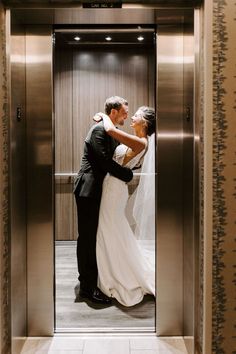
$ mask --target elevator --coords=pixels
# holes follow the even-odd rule
[[[129,8],[110,9],[63,8],[45,9],[12,8],[8,10],[9,65],[11,106],[10,136],[11,156],[11,216],[12,338],[27,336],[44,336],[53,335],[55,328],[55,236],[62,240],[65,234],[75,234],[73,221],[57,218],[58,207],[62,215],[67,208],[72,208],[70,216],[73,220],[75,213],[71,200],[73,196],[67,191],[71,188],[73,176],[79,166],[79,155],[71,161],[64,154],[66,150],[73,150],[72,144],[79,150],[91,120],[77,128],[81,131],[80,141],[67,139],[65,144],[59,144],[62,134],[57,130],[58,118],[63,121],[62,130],[77,131],[71,128],[80,121],[73,121],[73,115],[85,115],[90,119],[109,93],[110,85],[103,80],[97,96],[96,91],[90,92],[94,99],[86,112],[79,112],[88,93],[83,82],[63,87],[55,80],[57,72],[60,79],[71,64],[81,63],[84,72],[91,72],[91,50],[96,53],[95,69],[99,78],[90,78],[89,90],[95,90],[100,79],[99,75],[99,63],[104,63],[104,55],[108,57],[107,71],[112,68],[109,60],[118,62],[114,75],[119,74],[117,90],[123,87],[119,95],[128,96],[132,114],[139,105],[148,104],[156,107],[157,115],[156,172],[156,285],[157,292],[156,303],[155,333],[160,336],[184,336],[190,353],[194,353],[194,338],[198,298],[198,203],[198,125],[197,106],[198,79],[199,17],[198,10],[193,7],[163,9],[159,6],[134,5]],[[152,36],[152,44],[140,47],[130,43],[122,55],[122,50],[115,57],[109,56],[111,46],[87,44],[81,48],[78,44],[69,44],[71,35],[80,30],[87,34],[96,35],[110,29],[115,33],[129,33],[139,30]],[[121,69],[129,74],[134,70],[132,86],[120,83]],[[131,51],[138,65],[128,64]],[[67,104],[74,97],[77,101],[75,106]],[[65,51],[63,41],[71,50],[71,54]],[[72,54],[78,51],[79,59],[74,59]],[[120,43],[119,47],[124,48],[125,44]],[[136,91],[130,93],[130,87]],[[72,81],[77,79],[73,74]],[[136,53],[132,52],[136,46]]]
[[[93,123],[92,118],[96,111],[103,111],[105,99],[115,94],[127,98],[129,105],[129,117],[133,116],[138,107],[142,105],[155,106],[155,82],[153,73],[155,73],[155,49],[156,35],[154,27],[143,26],[139,28],[133,26],[119,27],[102,26],[93,28],[78,27],[77,29],[69,28],[55,28],[54,39],[54,71],[55,141],[55,282],[55,326],[56,332],[75,331],[107,330],[112,331],[155,331],[155,301],[146,295],[144,303],[132,309],[125,308],[116,303],[109,309],[86,308],[79,297],[79,283],[73,287],[78,276],[76,263],[77,215],[73,192],[73,179],[80,167],[86,135]],[[126,216],[131,228],[135,229],[135,222],[132,216],[134,192],[137,187],[140,173],[135,170],[133,179],[128,188],[130,195]],[[151,240],[139,240],[140,246],[146,247],[148,252],[154,253],[155,237],[154,233]],[[131,133],[130,118],[121,129]],[[85,319],[93,319],[92,323]]]

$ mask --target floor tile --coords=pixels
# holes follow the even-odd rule
[[[131,338],[130,341],[130,345],[131,351],[150,350],[158,351],[158,353],[166,353],[187,354],[186,348],[183,340],[182,337],[138,337],[136,338]]]
[[[182,337],[162,337],[164,338],[159,337],[158,340],[158,348],[161,353],[166,353],[166,354],[170,353],[183,354],[187,354],[187,351],[185,346],[184,341]]]
[[[12,340],[12,354],[20,354],[27,338],[25,337],[13,337]]]
[[[46,353],[51,354],[83,354],[83,351],[77,350],[71,350],[73,351],[69,350],[70,351],[66,350],[59,350],[51,351],[50,349],[50,351]],[[44,354],[43,352],[42,354]]]
[[[47,338],[43,338],[39,339],[39,340],[36,350],[35,354],[43,354],[48,353],[48,352],[53,341],[53,337],[49,337]]]
[[[82,351],[84,347],[84,338],[74,337],[64,336],[66,337],[54,337],[50,345],[49,350],[50,353],[54,351],[55,351],[59,352],[60,350],[63,351]]]
[[[157,350],[147,350],[143,349],[141,350],[131,350],[130,354],[159,354],[159,351]]]
[[[138,350],[147,349],[145,350],[157,349],[158,347],[158,338],[153,336],[151,337],[145,336],[141,336],[139,337],[135,337],[130,339],[130,346],[131,350]]]
[[[21,351],[21,354],[34,354],[36,352],[39,341],[39,339],[37,338],[27,338],[23,347]]]
[[[130,354],[129,347],[129,339],[127,338],[104,338],[106,339],[100,338],[96,338],[98,339],[86,339],[83,354]]]
[[[141,336],[122,336],[118,337],[108,336],[103,337],[99,336],[66,336],[44,337],[27,338],[27,339],[20,354],[112,354],[187,354],[186,348],[182,337],[158,337],[146,335]]]

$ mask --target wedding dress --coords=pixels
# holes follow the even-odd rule
[[[103,189],[100,208],[96,251],[97,255],[98,275],[98,286],[107,296],[112,297],[125,306],[132,306],[142,301],[145,294],[151,294],[155,295],[155,275],[154,264],[150,261],[149,256],[140,246],[129,224],[125,214],[125,209],[128,198],[128,187],[126,183],[111,175],[106,174],[103,184]],[[116,148],[113,159],[121,165],[128,147],[122,144]],[[145,151],[141,151],[124,166],[132,168],[138,164]]]

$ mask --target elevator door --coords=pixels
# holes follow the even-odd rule
[[[107,97],[116,95],[126,98],[129,104],[129,116],[123,129],[131,133],[130,122],[130,117],[134,114],[138,107],[144,105],[155,107],[155,55],[154,30],[150,28],[145,28],[141,34],[133,29],[108,29],[67,31],[57,30],[55,37],[54,83],[55,93],[55,226],[56,298],[56,331],[62,331],[89,327],[98,330],[102,328],[113,329],[124,328],[145,328],[154,331],[155,327],[155,299],[146,299],[142,305],[133,310],[122,309],[116,306],[108,310],[100,311],[99,314],[79,302],[78,294],[76,257],[77,224],[76,207],[72,191],[73,187],[73,176],[79,170],[83,151],[84,141],[88,131],[93,123],[92,117],[96,112],[104,111],[104,103]],[[136,172],[135,177],[129,185],[130,197],[138,185],[140,173]],[[135,227],[132,211],[132,201],[127,212],[127,218],[131,226]],[[153,248],[153,254],[155,251],[155,243],[153,239],[148,246]],[[109,35],[114,43],[107,43],[105,38]],[[142,35],[144,39],[142,43],[137,39]],[[141,316],[143,318],[137,321],[137,316]],[[78,44],[78,36],[82,37]],[[93,318],[92,322],[86,319]]]

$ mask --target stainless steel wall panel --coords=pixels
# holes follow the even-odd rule
[[[11,299],[12,321],[12,351],[15,352],[15,344],[19,343],[19,338],[25,337],[27,333],[27,322],[26,315],[27,311],[26,290],[27,279],[26,272],[26,261],[27,257],[26,246],[26,127],[25,104],[25,36],[24,27],[15,25],[11,29],[10,55],[11,75],[11,107],[10,130],[10,170],[11,174],[10,183],[11,225]]]
[[[193,178],[194,194],[194,212],[193,216],[194,220],[194,288],[194,300],[193,304],[194,310],[194,344],[195,348],[199,348],[202,334],[201,332],[202,320],[201,312],[202,310],[200,302],[202,288],[199,279],[201,272],[201,264],[199,260],[201,259],[200,250],[200,215],[202,204],[200,207],[200,176],[201,174],[199,161],[202,145],[200,141],[200,133],[201,107],[202,101],[200,100],[202,87],[200,87],[200,82],[204,82],[202,76],[204,74],[201,70],[200,61],[201,53],[202,49],[200,45],[201,43],[200,37],[201,38],[203,29],[201,25],[202,17],[202,13],[199,9],[195,9],[194,14],[194,119],[193,117],[194,123],[193,129],[194,135],[194,174]]]
[[[194,43],[193,22],[184,25],[184,37],[183,42],[184,48],[184,82],[183,80],[184,88],[183,136],[183,263],[183,274],[184,278],[183,287],[183,322],[184,324],[183,333],[186,339],[186,344],[189,354],[194,352],[194,347],[194,272],[194,204],[194,136],[193,132],[194,126]]]
[[[53,250],[53,163],[52,140],[52,38],[51,27],[37,26],[27,27],[26,38],[26,94],[27,108],[26,112],[27,118],[27,207],[27,248],[28,260],[27,264],[28,286],[28,336],[40,335],[44,336],[53,334],[53,315],[54,311],[53,288],[53,271],[54,267]]]
[[[56,9],[55,12],[55,23],[62,24],[70,23],[91,24],[117,24],[117,20],[119,17],[119,24],[147,24],[154,23],[154,9],[126,9],[124,12],[124,9],[109,9],[109,17],[107,13],[107,9],[100,9],[99,11],[95,9],[80,9],[76,11],[72,11],[69,9]]]
[[[157,155],[157,272],[156,276],[157,282],[157,309],[156,313],[157,331],[159,335],[183,335],[183,187],[182,183],[183,175],[183,61],[183,27],[174,25],[172,26],[158,26],[157,49],[157,80],[158,132]]]
[[[79,1],[75,0],[43,0],[39,1],[35,0],[26,0],[22,1],[16,0],[3,0],[4,4],[14,7],[19,8],[35,7],[37,6],[41,8],[64,7],[70,7],[75,8],[82,7],[84,3],[92,3],[95,1],[89,0],[83,0]],[[196,6],[202,3],[202,0],[121,0],[122,6],[127,7],[135,8],[139,7],[144,8],[144,7],[171,8],[187,8]],[[106,3],[104,1],[100,3]],[[109,12],[111,9],[109,7]]]
[[[58,8],[56,9],[13,9],[12,13],[15,18],[22,23],[27,24],[49,24],[62,25],[69,24],[73,25],[80,24],[92,25],[97,24],[114,24],[118,25],[125,24],[151,24],[155,23],[155,9],[140,8],[136,9],[103,9],[95,10],[97,9],[67,8]]]

